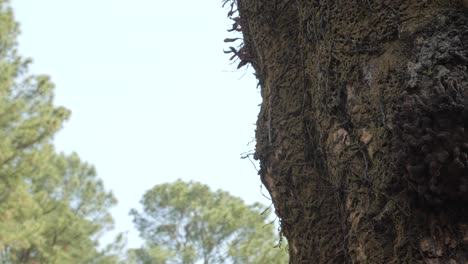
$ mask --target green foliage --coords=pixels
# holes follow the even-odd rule
[[[143,212],[132,209],[130,213],[134,218],[135,224],[145,242],[144,247],[130,251],[135,263],[161,263],[165,264],[176,263],[202,263],[206,264],[217,263],[287,263],[287,253],[282,249],[274,248],[275,243],[274,226],[268,223],[268,213],[261,214],[265,207],[257,203],[250,206],[246,205],[241,199],[219,190],[215,192],[211,191],[208,186],[194,182],[187,183],[179,180],[177,182],[158,185],[145,193],[141,201]]]
[[[53,137],[70,115],[69,110],[53,105],[54,86],[47,75],[35,76],[28,74],[29,59],[24,59],[18,55],[16,38],[19,33],[18,25],[14,19],[12,10],[7,0],[0,0],[0,263],[117,263],[117,256],[108,250],[97,250],[99,234],[112,226],[113,221],[107,210],[117,202],[112,193],[106,191],[101,180],[97,178],[94,167],[80,160],[76,153],[69,155],[57,154],[52,144]],[[121,238],[116,244],[121,243]]]

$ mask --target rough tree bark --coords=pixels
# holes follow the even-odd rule
[[[263,100],[258,118],[256,134],[257,143],[255,158],[259,160],[261,180],[270,192],[281,223],[281,233],[289,240],[290,263],[468,263],[468,173],[467,168],[468,138],[465,129],[467,125],[468,61],[468,1],[443,0],[238,0],[232,3],[233,28],[243,32],[243,43],[236,53],[242,64],[250,63],[255,68]]]

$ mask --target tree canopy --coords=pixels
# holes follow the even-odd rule
[[[75,152],[69,155],[56,152],[53,145],[53,137],[70,115],[70,111],[65,108],[54,105],[54,86],[49,77],[45,75],[33,75],[28,72],[28,66],[32,61],[18,55],[17,44],[17,37],[19,33],[19,24],[15,22],[12,9],[7,0],[0,0],[0,189],[0,263],[116,263],[117,258],[97,249],[99,236],[107,229],[112,227],[113,220],[109,213],[109,208],[117,203],[112,193],[105,189],[93,166],[81,160]]]
[[[206,185],[196,182],[184,182],[178,179],[176,182],[157,185],[145,193],[141,201],[143,211],[132,209],[130,213],[134,218],[134,223],[145,243],[143,247],[132,251],[135,263],[202,263],[206,264],[217,263],[287,263],[287,253],[282,249],[274,248],[275,244],[274,225],[269,222],[269,210],[260,204],[246,205],[242,199],[235,197],[224,191],[213,191]]]

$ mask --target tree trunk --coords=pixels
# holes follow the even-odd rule
[[[289,241],[290,263],[468,263],[468,177],[467,164],[468,138],[465,129],[467,125],[468,59],[468,18],[467,1],[433,0],[334,0],[237,0],[239,16],[234,27],[243,32],[244,44],[237,54],[243,64],[250,62],[256,72],[263,100],[257,123],[256,138],[256,158],[261,164],[260,176],[271,195],[281,223],[281,232]]]

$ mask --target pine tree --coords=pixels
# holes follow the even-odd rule
[[[184,182],[179,180],[173,183],[157,185],[145,193],[141,201],[144,211],[138,212],[135,208],[131,212],[135,225],[145,242],[144,246],[131,252],[136,263],[203,263],[207,264],[230,263],[238,264],[245,263],[257,264],[270,263],[287,263],[287,253],[282,249],[274,248],[275,244],[273,225],[268,223],[269,211],[258,203],[248,206],[239,198],[235,197],[224,191],[212,191],[208,186],[195,182]]]
[[[107,255],[97,248],[99,235],[112,226],[113,221],[108,209],[117,203],[112,193],[105,190],[102,181],[97,178],[94,167],[80,160],[77,154],[66,155],[55,151],[52,140],[54,135],[71,115],[69,110],[54,105],[54,86],[49,77],[44,75],[32,75],[28,73],[28,66],[32,61],[18,56],[17,37],[19,33],[19,25],[14,19],[12,8],[7,0],[0,0],[0,224],[0,263],[109,263],[109,259],[113,259],[113,263],[118,262],[115,256]]]

